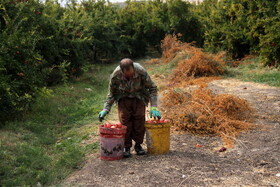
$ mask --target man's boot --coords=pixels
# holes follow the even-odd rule
[[[138,156],[139,155],[145,155],[146,153],[143,149],[140,144],[135,144],[135,147],[134,148]]]
[[[123,158],[124,156],[124,158],[128,158],[131,157],[130,148],[128,147],[129,148],[124,148]]]

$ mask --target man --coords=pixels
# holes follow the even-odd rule
[[[130,149],[132,146],[132,140],[136,141],[135,142],[135,150],[138,155],[144,155],[146,154],[141,145],[143,142],[145,131],[144,123],[145,125],[145,109],[149,102],[151,107],[150,112],[150,117],[161,119],[161,115],[157,108],[157,87],[150,77],[145,69],[138,63],[133,62],[131,59],[126,58],[121,60],[120,64],[114,71],[111,75],[110,79],[108,95],[106,101],[104,105],[104,109],[99,113],[99,120],[102,121],[106,115],[110,112],[111,107],[115,101],[118,103],[118,109],[119,119],[121,123],[127,127],[127,132],[125,138],[125,142],[124,157],[131,157]]]

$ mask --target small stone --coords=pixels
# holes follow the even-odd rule
[[[245,89],[247,89],[247,87],[242,88]]]
[[[128,173],[131,174],[131,175],[135,173],[133,171]]]
[[[182,178],[186,178],[186,175],[182,175]]]
[[[91,93],[92,89],[90,88],[85,88],[86,91],[90,91]]]
[[[277,173],[276,176],[279,177],[280,177],[280,173]]]

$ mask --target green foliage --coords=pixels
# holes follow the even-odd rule
[[[123,53],[126,53],[131,56],[142,56],[146,53],[147,47],[151,47],[159,49],[160,43],[161,41],[167,33],[173,33],[175,34],[180,33],[183,35],[181,39],[186,42],[191,42],[196,41],[197,45],[201,45],[202,41],[202,33],[200,29],[200,23],[197,16],[195,16],[191,11],[192,5],[185,1],[179,0],[170,0],[165,3],[158,1],[153,1],[148,1],[141,2],[133,1],[127,1],[127,6],[123,9],[120,10],[119,24],[121,31],[121,38],[124,42],[124,49]]]
[[[91,33],[92,41],[88,46],[91,50],[88,51],[89,55],[89,60],[94,61],[105,59],[113,59],[121,54],[121,48],[123,41],[120,40],[120,30],[116,20],[118,19],[118,12],[117,8],[110,3],[106,4],[106,0],[102,0],[98,1],[83,1],[80,9],[83,10],[83,14],[90,17],[90,22],[82,24],[87,27],[79,31],[81,33],[87,32]],[[78,18],[79,25],[81,23]]]
[[[1,94],[0,103],[3,108],[0,113],[0,118],[1,122],[15,117],[25,113],[29,107],[29,104],[35,96],[34,92],[37,88],[57,82],[64,81],[65,77],[70,73],[65,69],[79,66],[82,59],[75,60],[75,56],[69,54],[75,54],[75,51],[70,49],[64,49],[70,45],[75,50],[75,40],[71,39],[71,43],[67,43],[59,49],[56,47],[63,43],[63,37],[59,37],[59,32],[55,32],[61,28],[64,30],[66,29],[59,24],[59,18],[62,13],[61,8],[56,4],[51,4],[47,6],[31,0],[32,1],[4,1],[1,5],[3,18],[1,24],[1,30],[0,37],[1,41],[0,52],[1,81],[0,90]],[[69,62],[66,61],[68,55]],[[67,55],[64,51],[68,51]],[[78,54],[76,56],[82,56]]]
[[[269,2],[265,2],[270,6],[265,8],[265,12],[267,16],[263,18],[262,22],[265,26],[264,27],[264,32],[260,37],[260,53],[263,58],[263,64],[271,66],[280,66],[280,31],[279,33],[280,27],[280,1],[278,1],[278,3],[274,2],[274,3]]]
[[[263,64],[279,65],[279,41],[280,43],[279,32],[280,18],[279,14],[280,4],[278,0],[269,1],[255,0],[257,1],[243,0],[206,0],[194,9],[196,10],[202,21],[204,26],[204,37],[205,41],[204,46],[209,50],[215,52],[222,50],[228,51],[232,58],[236,59],[244,57],[247,54],[260,54],[263,58]]]
[[[186,1],[178,0],[170,0],[168,1],[167,2],[167,11],[169,23],[170,28],[169,33],[174,32],[171,34],[176,34],[181,33],[182,35],[181,40],[185,42],[196,42],[197,46],[201,46],[202,44],[202,37],[203,35],[201,27],[202,27],[198,17],[192,10],[193,5],[192,5]]]
[[[182,0],[171,0],[166,3],[159,1],[147,1],[143,2],[127,1],[127,5],[124,9],[104,0],[92,1],[93,0],[83,1],[79,4],[74,1],[69,2],[66,7],[62,7],[55,1],[46,1],[46,4],[36,0],[3,0],[0,6],[0,38],[1,42],[0,49],[0,78],[1,82],[0,89],[0,104],[3,108],[0,113],[0,119],[1,123],[9,119],[15,119],[22,116],[28,112],[30,103],[37,97],[36,91],[42,87],[47,86],[52,86],[82,74],[84,68],[90,63],[103,62],[107,62],[119,57],[130,57],[143,56],[146,52],[148,47],[156,47],[159,51],[160,43],[166,33],[181,33],[183,41],[191,42],[195,40],[200,46],[202,33],[199,28],[201,23],[198,20],[198,16],[193,14],[191,8],[194,6]]]
[[[67,8],[62,7],[58,4],[48,0],[46,4],[42,4],[35,0],[23,1],[10,1],[6,0],[1,3],[0,10],[1,25],[0,36],[1,43],[0,48],[0,106],[1,104],[0,119],[1,123],[7,120],[23,116],[29,109],[30,102],[34,101],[36,97],[36,91],[42,87],[57,84],[61,82],[66,82],[69,77],[78,76],[82,73],[83,66],[87,65],[91,56],[92,47],[96,41],[93,38],[93,34],[96,30],[93,25],[95,20],[91,14],[87,13],[85,9],[71,3]],[[104,7],[104,2],[96,2],[97,5],[102,4]],[[97,19],[102,20],[99,15]],[[102,29],[97,26],[98,29]]]

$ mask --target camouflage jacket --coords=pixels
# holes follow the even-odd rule
[[[124,97],[138,98],[139,99],[145,102],[146,106],[150,102],[152,107],[153,106],[157,107],[157,87],[150,77],[145,69],[138,63],[133,63],[134,65],[134,70],[135,72],[133,78],[129,81],[125,79],[119,65],[116,69],[115,69],[113,73],[111,74],[107,98],[104,107],[105,110],[110,111],[111,107],[112,106],[114,102],[118,102],[118,100]]]

